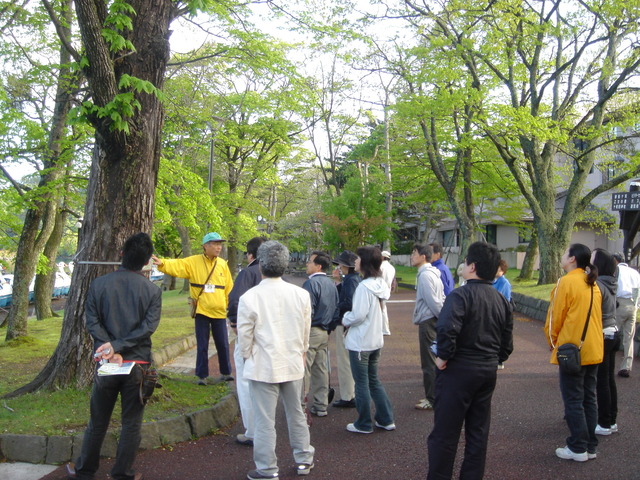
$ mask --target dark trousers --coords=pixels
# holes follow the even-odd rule
[[[116,480],[132,480],[134,476],[133,465],[140,442],[141,436],[141,427],[144,408],[139,398],[139,390],[143,367],[135,365],[130,375],[95,376],[90,403],[90,420],[83,438],[80,456],[76,462],[76,471],[79,479],[89,480],[93,478],[99,467],[100,452],[117,398],[120,393],[122,411],[121,432],[119,438],[115,462],[111,471],[112,478]]]
[[[465,428],[465,442],[464,457],[459,478],[465,480],[482,479],[484,474],[491,415],[491,399],[496,383],[496,366],[479,366],[461,365],[451,361],[444,370],[438,370],[436,375],[435,392],[434,427],[428,438],[428,480],[451,480],[456,453],[463,424]]]
[[[197,352],[195,373],[197,377],[204,379],[209,376],[209,362],[208,349],[210,334],[212,334],[217,352],[220,373],[224,375],[230,375],[232,371],[231,368],[227,326],[226,319],[214,319],[198,313],[195,318],[195,330],[197,345]]]
[[[425,397],[429,402],[433,404],[435,399],[434,390],[434,385],[436,373],[435,356],[430,348],[432,343],[436,338],[436,318],[433,317],[418,325],[419,329],[419,347],[421,363],[421,367],[423,372],[423,384],[425,393]]]
[[[617,388],[615,378],[615,372],[616,352],[621,344],[620,333],[616,332],[612,338],[604,338],[604,354],[603,361],[598,367],[597,382],[598,424],[604,428],[608,428],[617,422]]]
[[[565,409],[565,419],[570,431],[570,435],[567,439],[567,446],[575,453],[595,453],[598,443],[595,433],[597,422],[597,414],[596,391],[598,365],[587,365],[582,367],[580,373],[573,375],[565,374],[560,370],[560,387]]]

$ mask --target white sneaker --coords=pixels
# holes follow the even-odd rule
[[[587,452],[588,460],[596,459],[597,458],[597,454],[596,452],[592,453]]]
[[[617,424],[612,424],[614,425],[611,425],[610,429],[611,433],[618,433],[618,428]]]
[[[349,432],[365,434],[369,434],[373,432],[371,431],[364,431],[357,428],[353,423],[349,423],[346,428]]]
[[[376,420],[375,425],[377,427],[388,431],[392,431],[396,429],[396,425],[393,422],[387,425],[383,425],[379,423]]]
[[[606,436],[611,435],[612,431],[611,432],[611,428],[606,428],[602,427],[598,424],[595,429],[595,434],[598,435]]]
[[[579,462],[584,462],[588,460],[588,456],[587,452],[580,453],[576,453],[570,450],[571,449],[567,446],[561,448],[557,448],[555,452],[558,457],[562,459],[573,460]]]

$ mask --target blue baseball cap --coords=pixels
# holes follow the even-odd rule
[[[209,242],[224,242],[227,240],[222,239],[222,237],[216,232],[211,232],[206,234],[203,238],[202,243],[203,245]]]

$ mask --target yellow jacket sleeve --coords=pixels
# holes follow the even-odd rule
[[[554,364],[558,364],[556,355],[558,346],[569,343],[579,346],[590,306],[589,323],[587,332],[581,350],[581,365],[589,365],[601,363],[604,355],[604,347],[602,329],[602,302],[601,293],[597,285],[591,286],[586,283],[585,271],[581,269],[574,269],[561,278],[552,292],[550,305],[545,324],[545,335],[549,344],[553,349],[550,362]],[[593,301],[591,304],[591,296],[593,288]]]

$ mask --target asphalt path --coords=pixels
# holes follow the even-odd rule
[[[554,455],[555,448],[564,446],[568,431],[564,421],[557,368],[549,363],[549,354],[540,322],[516,315],[514,334],[514,352],[498,375],[498,383],[493,399],[493,411],[485,480],[529,479],[640,480],[640,411],[640,370],[633,371],[630,378],[617,378],[619,398],[618,433],[600,439],[597,458],[584,463],[562,460]],[[391,480],[426,479],[427,463],[426,438],[432,428],[433,412],[414,410],[414,405],[423,395],[416,326],[411,321],[415,291],[402,290],[394,294],[388,305],[392,335],[386,338],[379,367],[381,378],[393,405],[397,430],[390,432],[377,429],[373,434],[364,435],[347,432],[345,426],[356,419],[354,410],[329,407],[329,416],[321,418],[314,417],[311,432],[312,445],[316,448],[315,467],[309,476],[316,479]],[[135,467],[148,480],[241,480],[253,469],[252,448],[235,444],[235,434],[243,432],[241,420],[211,436],[154,450],[139,452]],[[297,478],[288,439],[284,414],[280,406],[277,417],[278,455],[281,480]],[[113,460],[103,459],[97,479],[106,479]],[[42,480],[60,480],[66,478],[61,467]],[[464,433],[460,440],[455,473],[456,479],[464,446]],[[334,367],[330,383],[337,389],[337,371]],[[214,375],[217,371],[217,362],[212,358],[211,367]],[[332,359],[335,363],[334,342],[331,338]]]

